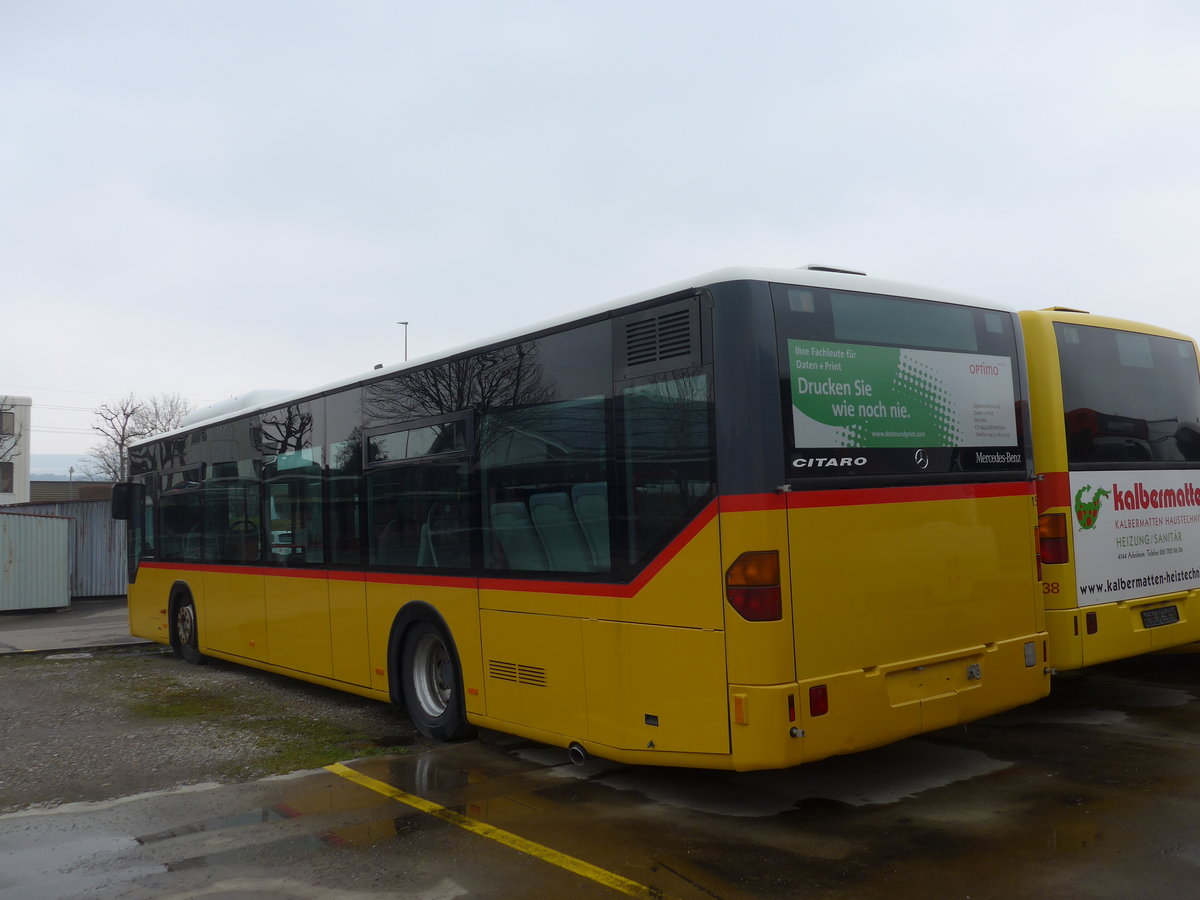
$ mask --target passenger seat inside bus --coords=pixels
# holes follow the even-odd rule
[[[576,516],[581,527],[594,561],[596,571],[608,571],[610,567],[608,491],[606,482],[592,482],[574,485],[571,490],[571,496]]]
[[[552,570],[570,572],[593,571],[595,567],[591,552],[568,496],[564,491],[531,495],[529,502],[530,513],[535,529],[544,544]]]
[[[492,526],[510,569],[545,570],[549,567],[546,553],[541,540],[536,532],[525,504],[520,501],[495,502],[491,506]]]

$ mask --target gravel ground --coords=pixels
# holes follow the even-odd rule
[[[196,667],[156,650],[133,653],[98,653],[88,658],[60,659],[34,655],[0,655],[0,813],[73,801],[101,800],[195,783],[243,781],[380,753],[403,753],[428,743],[416,733],[401,709],[382,703],[216,660]]]

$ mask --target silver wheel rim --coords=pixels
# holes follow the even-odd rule
[[[182,604],[177,613],[177,628],[179,641],[181,646],[193,646],[195,637],[195,616],[194,609],[191,604]]]
[[[432,718],[438,718],[447,711],[453,692],[452,665],[448,651],[440,638],[432,634],[424,634],[418,640],[414,649],[412,663],[412,681],[416,700],[423,713]]]

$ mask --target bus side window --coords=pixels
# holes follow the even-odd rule
[[[485,567],[502,571],[547,571],[582,574],[611,571],[606,479],[609,453],[606,417],[609,407],[603,396],[595,396],[495,411],[482,418],[480,465],[487,530],[484,539]]]
[[[272,558],[277,564],[292,566],[319,564],[324,561],[323,515],[320,477],[290,476],[277,479],[269,485],[267,512],[270,524],[270,550]]]
[[[635,563],[661,548],[715,494],[715,468],[712,447],[712,403],[707,375],[701,371],[689,370],[668,376],[657,376],[642,384],[626,388],[623,395],[624,427],[626,450],[626,486],[630,518],[629,537],[630,561]]]
[[[368,517],[369,561],[371,565],[431,568],[462,568],[470,565],[472,528],[467,500],[467,470],[465,462],[461,460],[395,466],[374,471],[368,474],[366,496]]]

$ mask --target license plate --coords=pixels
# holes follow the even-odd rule
[[[1141,616],[1144,627],[1147,629],[1180,622],[1180,618],[1177,606],[1172,605],[1141,611]]]

